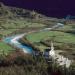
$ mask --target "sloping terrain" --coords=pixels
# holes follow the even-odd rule
[[[0,3],[0,35],[1,43],[0,41],[1,44],[0,45],[0,50],[7,52],[6,51],[8,52],[7,45],[3,44],[4,43],[2,38],[4,38],[10,36],[19,34],[24,33],[31,32],[32,31],[36,31],[44,28],[53,26],[55,24],[60,21],[59,19],[55,18],[47,17],[34,11],[35,10],[31,11],[20,8],[6,6],[2,3]],[[9,50],[11,53],[11,49],[9,48],[9,44],[8,47],[10,50]],[[6,46],[4,48],[2,47],[1,46],[5,45],[3,46]]]

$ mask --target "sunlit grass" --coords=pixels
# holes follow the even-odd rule
[[[75,44],[75,35],[67,33],[55,31],[45,31],[43,32],[33,33],[28,35],[27,38],[29,41],[34,42],[40,42],[42,40],[47,39],[51,38],[50,39],[54,38],[55,41],[60,42],[72,43]]]
[[[1,53],[7,54],[13,51],[14,49],[10,46],[3,42],[0,42],[0,54],[3,54]]]

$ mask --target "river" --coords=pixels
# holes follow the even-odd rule
[[[19,34],[19,35],[8,37],[5,38],[4,41],[5,42],[14,46],[18,48],[23,50],[25,54],[26,53],[32,53],[32,48],[29,46],[21,44],[18,40],[24,36],[26,34]]]
[[[18,41],[18,40],[24,36],[29,33],[29,34],[32,33],[36,32],[37,31],[31,31],[31,32],[19,34],[20,35],[16,35],[4,38],[4,42],[9,43],[7,44],[15,45],[13,46],[17,47],[21,49],[26,53],[32,53],[32,48],[30,46],[24,45]],[[47,31],[58,27],[62,27],[63,25],[64,24],[58,23],[51,28],[45,28],[41,30],[38,31],[38,32]]]
[[[24,45],[23,44],[19,42],[19,39],[26,35],[26,34],[28,34],[28,33],[23,33],[23,34],[15,35],[15,36],[6,37],[6,38],[4,38],[4,42],[10,44],[24,51],[24,53],[29,53],[29,54],[32,54],[33,50],[31,46],[28,46],[24,44]],[[57,62],[59,65],[65,65],[68,68],[70,65],[71,64],[71,60],[68,59],[69,59],[61,55],[58,54],[55,50],[55,56],[53,56],[53,58],[55,60],[57,59]],[[58,27],[63,27],[64,26],[64,24],[58,23],[54,26],[52,28],[45,28],[45,29],[39,30],[40,33],[41,31],[47,31],[52,29],[58,28]],[[33,32],[29,32],[29,33],[33,33]],[[34,31],[35,32],[35,31]]]

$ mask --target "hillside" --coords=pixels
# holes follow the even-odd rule
[[[13,18],[18,17],[29,18],[33,19],[38,18],[38,19],[43,18],[44,19],[48,19],[48,16],[47,18],[45,15],[40,14],[33,10],[33,11],[28,10],[26,9],[14,7],[4,5],[3,3],[0,3],[0,16],[4,16],[2,17],[6,16],[4,17],[8,16],[6,17],[12,17]],[[56,19],[54,18],[50,18],[49,19]]]
[[[0,32],[1,32],[6,35],[10,33],[8,32],[12,33],[17,30],[25,27],[27,28],[28,26],[30,28],[31,27],[36,29],[37,28],[41,26],[42,28],[43,26],[46,27],[52,26],[61,20],[56,18],[47,17],[44,15],[38,13],[33,10],[33,11],[28,10],[20,8],[6,6],[2,3],[0,3],[0,30],[1,28]],[[1,30],[4,29],[5,29],[5,31]]]
[[[26,9],[14,7],[7,6],[2,3],[0,3],[0,68],[0,75],[35,75],[68,75],[75,75],[75,70],[73,71],[72,71],[75,67],[75,32],[75,21],[73,20],[68,20],[72,22],[71,23],[64,19],[60,19],[56,18],[48,17],[39,13],[34,10],[32,11]],[[50,49],[51,52],[51,42],[53,42],[54,50],[56,54],[54,57],[49,54],[49,51],[47,57],[47,59],[44,54],[45,50]],[[69,66],[67,68],[66,66],[67,62],[70,62]],[[72,64],[72,60],[74,61]],[[66,74],[65,74],[65,70],[66,70]],[[63,57],[62,59],[60,58]],[[66,60],[63,60],[64,59]],[[62,65],[59,65],[60,64]]]
[[[3,44],[3,39],[1,39],[9,36],[20,34],[23,33],[31,32],[32,31],[36,31],[47,27],[51,27],[56,24],[56,23],[60,21],[60,19],[49,17],[48,17],[44,15],[40,14],[33,10],[33,11],[28,10],[21,8],[7,6],[2,3],[0,3],[0,38],[1,42],[0,42],[1,46],[0,46],[1,51],[5,51],[5,55],[6,54],[12,51],[14,49],[12,48],[11,47],[12,50],[10,50],[5,50],[9,48],[10,49],[9,46],[4,43]],[[2,45],[6,46],[3,48],[2,46],[1,48]],[[6,52],[7,51],[7,53]]]

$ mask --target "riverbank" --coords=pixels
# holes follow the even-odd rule
[[[22,34],[20,35],[19,35],[8,37],[4,39],[4,42],[8,43],[16,47],[21,49],[26,53],[32,53],[32,48],[30,47],[26,47],[28,46],[23,45],[19,42],[17,41],[25,35],[26,34]]]
[[[32,42],[33,40],[31,41],[28,39],[26,37],[29,35],[36,34],[38,33],[42,35],[42,38],[40,37],[40,35],[35,38],[33,38],[34,40],[38,38],[37,42],[39,40],[39,36],[41,40],[42,38],[47,37],[49,36],[49,32],[50,32],[50,34],[52,37],[53,35],[51,35],[51,32],[52,32],[51,30],[57,29],[56,28],[63,27],[64,25],[60,23],[58,23],[54,26],[52,28],[46,28],[38,31],[32,31],[32,32],[24,33],[24,34],[16,35],[16,36],[12,36],[8,38],[8,37],[5,40],[7,43],[14,45],[15,47],[17,47],[23,50],[24,53],[29,53],[32,54],[33,51],[41,51],[41,49],[36,44],[33,44],[33,42]],[[55,51],[56,52],[56,56],[55,57],[52,57],[54,60],[56,60],[58,64],[59,63],[59,65],[66,65],[67,68],[70,66],[71,63],[71,60],[68,59],[68,58],[62,56],[62,55],[59,55],[59,53],[57,53],[57,51]],[[46,36],[41,34],[43,32],[44,33],[45,32]],[[53,31],[54,35],[56,34],[57,35],[55,31]],[[58,32],[58,35],[59,35],[59,33],[61,34],[62,32]],[[45,49],[47,48],[43,49],[43,53]],[[47,35],[48,34],[48,36]],[[47,33],[46,33],[47,32]],[[55,32],[55,33],[54,32]],[[33,36],[32,36],[33,37]],[[40,41],[39,41],[40,42]],[[56,59],[57,59],[57,60]],[[68,64],[67,64],[68,63]]]

